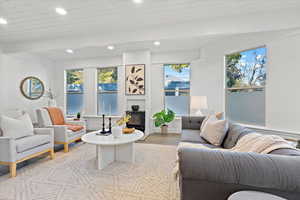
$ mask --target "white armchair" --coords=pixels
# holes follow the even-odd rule
[[[86,132],[86,126],[84,121],[73,121],[75,120],[69,121],[65,119],[65,122],[69,124],[80,125],[84,127],[82,130],[74,132],[74,131],[69,130],[67,126],[65,125],[53,125],[49,114],[47,109],[45,108],[41,108],[36,110],[39,127],[48,128],[53,128],[54,132],[54,143],[57,144],[63,144],[64,146],[64,152],[68,152],[69,150],[69,144],[74,142],[77,141],[81,140],[81,138]]]
[[[45,153],[49,153],[52,160],[55,156],[53,148],[54,147],[53,134],[53,130],[49,128],[34,128],[34,135],[32,135],[16,139],[11,137],[6,137],[0,136],[0,164],[4,165],[8,165],[10,170],[10,177],[16,177],[16,171],[17,163],[27,160]]]

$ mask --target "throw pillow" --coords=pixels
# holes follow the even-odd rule
[[[200,128],[200,132],[202,132],[205,126],[208,121],[208,120],[212,120],[216,121],[217,119],[215,115],[210,115],[208,116],[203,120]]]
[[[215,115],[218,120],[224,119],[224,113],[222,112],[217,112]]]
[[[2,127],[3,136],[7,137],[11,137],[15,139],[35,134],[32,132],[34,131],[33,127],[32,122],[29,115],[28,114],[24,114],[16,119],[4,116],[1,116],[0,123],[1,129]]]
[[[228,130],[228,122],[225,120],[217,120],[215,116],[213,116],[208,119],[200,134],[200,136],[210,143],[216,146],[221,146]]]

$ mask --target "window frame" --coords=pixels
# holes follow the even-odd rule
[[[76,114],[72,115],[74,114],[68,114],[68,109],[67,111],[68,105],[67,106],[68,98],[68,94],[81,94],[83,98],[83,102],[82,107],[84,107],[84,83],[85,85],[84,80],[84,69],[82,68],[75,68],[71,69],[66,69],[65,72],[65,106],[66,104],[65,108],[65,112],[67,117],[72,117],[76,116]],[[67,74],[68,76],[68,71],[82,71],[82,75],[83,83],[82,92],[68,92],[68,88],[67,90],[68,85]]]
[[[99,111],[99,99],[98,95],[101,94],[112,94],[116,93],[118,97],[119,92],[118,81],[119,83],[119,67],[117,66],[110,66],[108,67],[98,67],[97,70],[97,79],[96,83],[97,91],[96,89],[97,95],[97,116],[100,116],[104,114],[105,113],[100,114]],[[117,86],[117,90],[114,92],[107,92],[109,91],[104,92],[100,90],[99,89],[99,74],[101,69],[116,69],[117,75],[117,80],[116,82]],[[119,101],[118,103],[118,98],[117,99],[117,109],[118,111]]]
[[[164,109],[167,109],[166,104],[166,93],[165,86],[166,78],[166,74],[165,65],[170,65],[187,64],[189,67],[189,88],[188,95],[186,95],[188,98],[188,110],[187,114],[176,114],[178,113],[174,114],[179,117],[186,116],[190,116],[190,107],[191,91],[191,63],[187,62],[186,63],[182,62],[184,63],[166,63],[162,64],[163,70],[163,96],[164,94],[163,101],[163,105]]]
[[[234,89],[238,90],[257,89],[263,89],[263,90],[267,95],[267,88],[266,86],[268,82],[268,66],[267,68],[268,62],[268,49],[266,44],[262,44],[264,45],[261,45],[249,48],[236,51],[233,51],[224,55],[224,62],[223,66],[224,80],[224,88],[223,93],[224,99],[223,104],[224,116],[227,120],[228,117],[227,112],[227,104],[228,100],[227,91],[230,90],[234,90]],[[266,67],[266,77],[265,82],[267,83],[263,86],[253,87],[235,88],[228,88],[227,83],[227,65],[226,67],[227,60],[227,56],[231,55],[232,54],[239,53],[253,50],[258,49],[260,48],[265,48],[266,50],[266,55],[265,55],[267,60]],[[267,122],[266,114],[265,116],[264,123],[266,126],[266,120]],[[264,104],[267,105],[266,99],[266,95],[265,97],[264,100]],[[251,126],[253,126],[253,124],[241,123],[243,124]],[[266,106],[264,112],[266,113]],[[241,122],[236,122],[239,123]],[[255,124],[254,126],[256,126]]]

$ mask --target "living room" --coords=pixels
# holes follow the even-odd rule
[[[0,116],[0,199],[168,199],[172,200],[217,199],[300,199],[299,165],[300,161],[300,125],[298,121],[300,96],[297,92],[300,41],[299,2],[295,0],[262,1],[254,0],[239,1],[201,0],[151,1],[147,0],[103,1],[74,1],[0,0]]]

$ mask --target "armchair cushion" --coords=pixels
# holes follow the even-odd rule
[[[11,137],[15,139],[21,138],[26,136],[33,135],[33,127],[32,122],[28,114],[27,113],[23,115],[22,115],[16,119],[4,116],[1,116],[0,123],[0,127],[1,127],[3,132],[3,136],[7,137]]]
[[[38,124],[39,122],[39,127],[47,127],[52,125],[52,121],[51,121],[48,111],[46,110],[48,109],[43,108],[39,109],[35,112],[37,112]]]
[[[80,125],[68,124],[66,124],[66,125],[69,131],[70,130],[74,132],[80,131],[84,129],[84,127]]]
[[[34,148],[38,146],[46,144],[51,142],[51,138],[50,135],[32,135],[34,136],[29,136],[18,139],[14,142],[16,142],[16,149],[18,153],[21,153]]]

